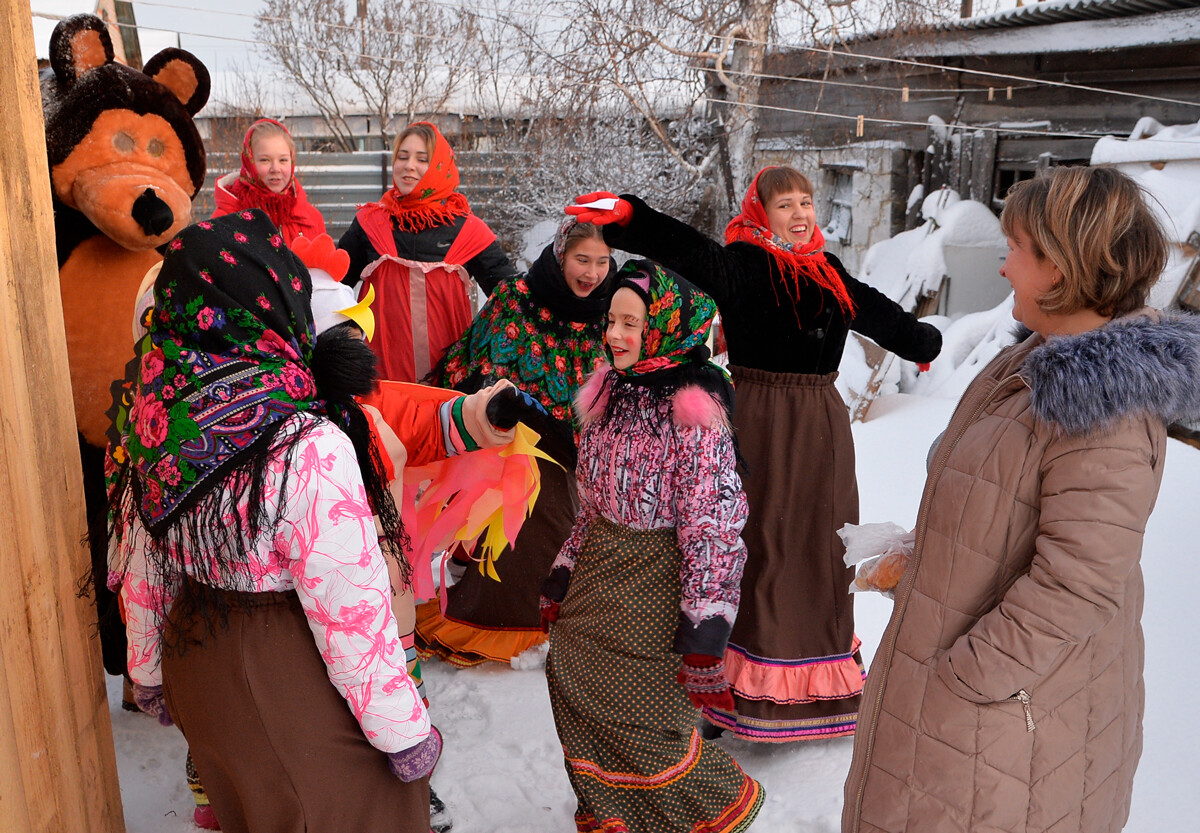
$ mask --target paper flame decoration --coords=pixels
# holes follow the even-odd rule
[[[513,542],[532,511],[540,491],[540,473],[536,459],[554,460],[535,446],[541,436],[522,423],[517,424],[513,441],[500,448],[484,449],[417,467],[406,467],[403,474],[404,492],[402,517],[411,540],[415,591],[418,598],[433,598],[434,590],[431,562],[434,553],[462,543],[468,551],[473,551],[481,573],[497,581],[501,580],[495,565],[502,551]]]
[[[536,446],[541,436],[527,426],[518,422],[512,442],[502,447],[475,451],[419,466],[404,465],[405,451],[395,452],[384,461],[393,477],[392,467],[403,468],[403,474],[391,484],[412,548],[409,554],[413,570],[413,590],[419,599],[430,599],[436,594],[432,571],[432,555],[461,543],[470,550],[479,549],[477,559],[481,573],[500,581],[495,564],[502,551],[514,541],[540,494],[539,458],[556,462]],[[396,419],[394,431],[413,419],[414,409],[424,402],[442,403],[463,395],[457,392],[418,384],[384,381],[376,392],[362,401],[385,421]],[[389,442],[382,439],[376,426],[377,439],[385,449]]]

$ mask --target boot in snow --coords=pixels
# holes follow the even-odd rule
[[[445,804],[431,788],[430,791],[430,813],[431,829],[432,833],[445,833],[453,828],[453,824]]]

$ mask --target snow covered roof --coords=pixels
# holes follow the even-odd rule
[[[1058,18],[1051,13],[1012,18],[1004,21],[992,20],[998,16],[942,23],[938,26],[933,37],[915,37],[897,50],[897,54],[909,57],[936,57],[998,55],[1021,55],[1101,51],[1173,44],[1200,43],[1200,2],[1175,0],[1064,0],[1058,3],[1043,3],[1063,8],[1072,4],[1080,6],[1121,6],[1144,5],[1145,9],[1133,13]],[[1020,13],[1030,7],[1013,10]]]
[[[916,27],[882,30],[846,38],[837,44],[844,47],[867,46],[885,41],[893,42],[884,47],[892,57],[938,57],[1100,51],[1160,44],[1200,43],[1200,0],[1048,0],[973,18],[943,20]]]
[[[1103,137],[1097,141],[1092,153],[1091,164],[1157,163],[1184,160],[1200,161],[1200,123],[1165,127],[1151,117],[1144,117],[1138,121],[1127,140],[1113,137]]]
[[[1071,21],[1110,19],[1200,7],[1200,0],[1048,0],[986,15],[944,22],[933,27],[939,30],[968,30],[1006,28],[1057,23]]]

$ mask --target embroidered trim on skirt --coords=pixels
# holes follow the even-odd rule
[[[853,441],[847,409],[834,384],[837,374],[813,375],[770,372],[734,366],[730,368],[737,390],[734,422],[748,470],[742,474],[750,513],[742,535],[748,551],[739,610],[725,656],[726,672],[733,691],[736,711],[704,709],[705,718],[739,737],[755,741],[782,742],[849,735],[854,733],[865,675],[854,630],[853,597],[847,592],[855,573],[843,563],[844,548],[835,531],[859,520]]]
[[[676,678],[682,659],[671,650],[680,610],[680,554],[674,529],[638,531],[599,518],[593,523],[576,563],[557,623],[552,627],[546,671],[556,728],[563,746],[567,774],[578,800],[576,823],[579,833],[730,833],[747,829],[759,811],[765,793],[720,746],[702,740],[695,727],[698,715]]]

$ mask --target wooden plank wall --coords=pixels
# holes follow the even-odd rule
[[[0,0],[0,139],[0,832],[18,833],[124,833],[112,735],[98,645],[90,636],[94,618],[92,602],[76,596],[76,587],[89,562],[82,539],[85,529],[80,471],[55,254],[51,203],[29,2],[25,0]]]
[[[1053,54],[968,55],[945,58],[921,57],[921,50],[912,44],[886,38],[854,46],[864,57],[855,59],[798,52],[775,53],[768,58],[765,72],[804,80],[765,79],[762,89],[763,103],[778,107],[894,119],[924,124],[930,115],[970,124],[1041,123],[1053,131],[1127,134],[1141,116],[1152,116],[1165,124],[1187,124],[1200,119],[1200,109],[1193,106],[1014,82],[1011,100],[1004,82],[952,71],[956,67],[1086,85],[1132,93],[1195,101],[1200,90],[1200,66],[1196,44],[1138,46],[1097,53],[1084,49]],[[807,145],[821,147],[884,139],[903,142],[909,149],[920,150],[927,139],[922,125],[905,127],[867,123],[862,138],[855,135],[855,122],[768,109],[761,116],[760,138],[801,136]],[[901,51],[933,63],[945,63],[949,72],[872,62],[869,53],[888,55]],[[1070,154],[1081,140],[1030,137],[1022,137],[1024,143]],[[1019,39],[1025,29],[997,30],[990,37]],[[898,90],[906,84],[911,88],[909,100],[904,102]],[[821,85],[821,80],[861,86]],[[986,91],[995,84],[990,101]]]
[[[359,204],[377,201],[392,184],[391,151],[370,151],[350,153],[301,152],[297,153],[296,169],[309,199],[323,215],[329,233],[336,242],[351,225]],[[527,175],[532,154],[525,151],[504,151],[500,152],[457,150],[456,157],[462,180],[459,190],[470,202],[473,212],[489,223],[495,223],[493,208],[500,190],[514,185]],[[207,156],[207,173],[205,182],[193,203],[193,219],[209,217],[215,206],[214,193],[215,181],[222,176],[241,167],[239,154],[210,151]],[[504,239],[503,230],[493,226],[503,245],[519,249],[519,239]]]

